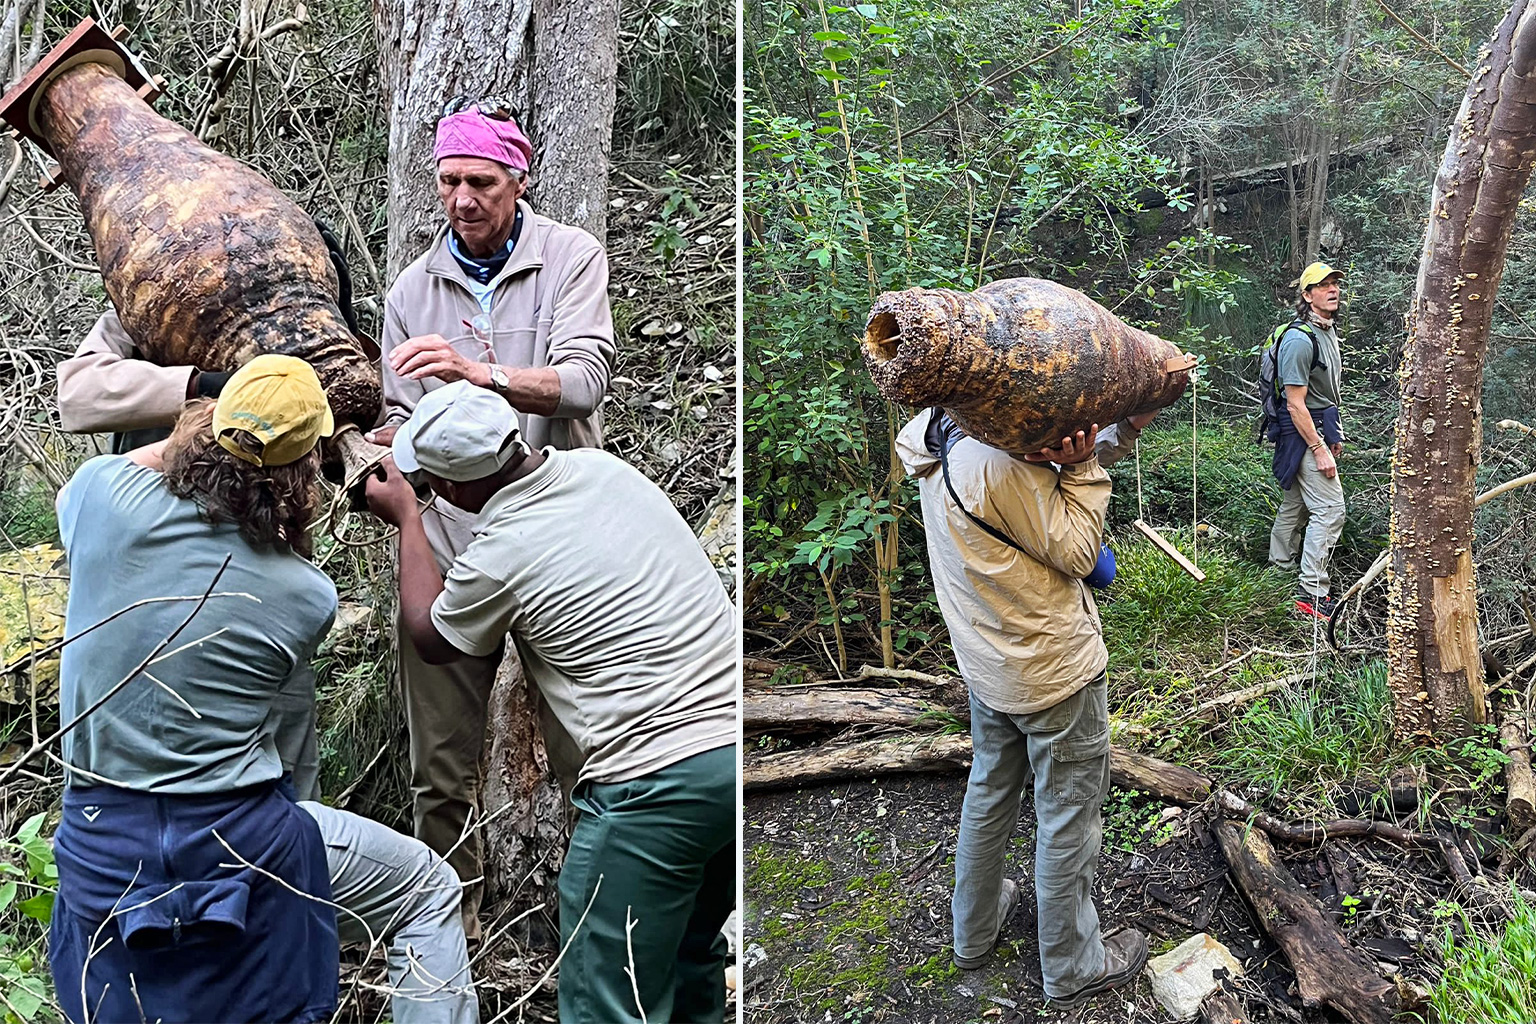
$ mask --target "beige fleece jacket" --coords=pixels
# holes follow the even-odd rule
[[[195,369],[189,366],[163,367],[142,359],[135,344],[123,328],[115,310],[108,309],[97,321],[73,356],[57,365],[59,413],[63,430],[79,433],[124,432],[143,429],[171,427],[185,404],[190,378]]]
[[[939,460],[928,453],[923,438],[931,414],[925,409],[901,430],[896,448],[907,473],[918,480],[931,574],[962,678],[984,705],[1003,713],[1030,713],[1056,705],[1106,670],[1108,658],[1096,605],[1084,578],[1091,573],[1098,557],[1111,490],[1110,479],[1096,458],[1064,467],[1026,462],[968,437],[957,442],[949,453],[950,476],[957,496],[971,512],[1012,538],[1024,551],[1017,550],[988,535],[955,506],[948,493]]]
[[[550,444],[557,448],[602,447],[601,402],[606,393],[616,353],[607,289],[609,275],[606,255],[597,240],[582,229],[553,222],[521,202],[524,226],[511,257],[494,282],[491,316],[493,361],[505,366],[554,369],[560,378],[561,398],[554,417],[518,413],[523,436],[535,448]],[[448,248],[446,224],[427,251],[400,274],[387,295],[382,341],[385,408],[383,426],[403,423],[425,392],[444,385],[432,377],[416,381],[400,378],[390,368],[387,354],[410,338],[436,333],[452,340],[470,333],[463,323],[482,313],[465,274]]]

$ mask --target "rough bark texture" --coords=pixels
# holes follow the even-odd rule
[[[518,107],[535,152],[528,199],[539,212],[563,222],[580,225],[604,242],[607,176],[617,57],[618,0],[594,0],[564,5],[542,0],[487,4],[460,0],[375,0],[374,10],[390,119],[388,275],[391,280],[424,251],[444,220],[434,184],[433,148],[436,122],[445,103],[456,96],[503,96]],[[550,898],[565,848],[565,804],[557,774],[569,774],[572,760],[510,651],[492,690],[484,798],[486,813],[500,815],[486,829],[486,882],[491,898],[515,896],[520,906]]]
[[[871,309],[863,342],[865,364],[883,397],[916,406],[944,406],[967,433],[992,446],[1011,451],[1034,451],[1096,422],[1104,427],[1126,416],[1162,408],[1179,398],[1188,383],[1188,371],[1165,372],[1164,362],[1182,354],[1175,345],[1130,326],[1080,292],[1045,280],[1022,278],[996,281],[972,293],[917,288],[882,294]]]
[[[1388,626],[1389,676],[1396,703],[1396,725],[1399,735],[1424,737],[1458,731],[1487,719],[1472,555],[1475,470],[1479,459],[1483,367],[1491,314],[1519,201],[1529,180],[1536,151],[1536,10],[1522,0],[1509,11],[1473,74],[1436,178],[1415,298],[1408,314],[1408,337],[1399,374],[1401,400],[1393,462]]]
[[[1377,973],[1370,958],[1353,947],[1325,915],[1320,904],[1298,884],[1278,858],[1267,837],[1261,831],[1238,822],[1219,822],[1215,827],[1215,836],[1232,870],[1234,881],[1257,912],[1258,920],[1284,952],[1295,973],[1303,1004],[1313,1009],[1327,1003],[1354,1024],[1388,1024],[1401,1002],[1395,986]]]
[[[845,778],[900,772],[968,770],[972,753],[970,737],[963,735],[927,735],[852,741],[833,741],[815,748],[746,757],[742,783],[747,790],[780,788]],[[1188,769],[1114,746],[1110,750],[1111,781],[1118,787],[1140,791],[1165,802],[1188,806],[1202,802],[1211,793],[1210,781]]]
[[[811,729],[854,724],[911,725],[935,709],[933,702],[884,689],[846,689],[812,688],[793,691],[789,690],[748,688],[743,694],[743,728],[748,731]]]
[[[76,194],[95,247],[105,286],[128,334],[150,360],[167,365],[194,365],[207,370],[232,370],[260,353],[278,353],[300,357],[315,366],[337,417],[369,428],[377,417],[382,398],[379,373],[345,323],[338,306],[338,280],[324,244],[310,217],[268,181],[239,161],[210,149],[186,130],[153,112],[130,86],[104,65],[86,62],[66,72],[40,93],[36,122],[60,162],[65,179]]]
[[[1504,768],[1507,794],[1506,811],[1509,821],[1509,833],[1517,837],[1536,824],[1536,779],[1533,775],[1530,753],[1530,737],[1523,725],[1524,715],[1509,715],[1499,730],[1500,747],[1509,758]]]
[[[590,231],[601,243],[606,237],[606,195],[617,60],[618,0],[587,0],[565,4],[547,0],[516,0],[491,5],[460,0],[374,0],[386,94],[390,97],[388,274],[390,281],[424,250],[443,220],[434,189],[433,148],[436,122],[445,103],[456,96],[503,96],[517,105],[535,152],[527,198],[540,213]]]

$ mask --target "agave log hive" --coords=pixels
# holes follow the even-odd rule
[[[77,195],[109,295],[127,332],[146,359],[162,365],[191,365],[207,371],[231,371],[260,353],[297,356],[315,367],[337,419],[368,429],[376,420],[382,404],[380,373],[338,309],[339,280],[325,245],[310,217],[271,183],[245,165],[206,146],[186,130],[155,113],[124,78],[120,58],[129,56],[92,23],[84,23],[4,100],[4,116],[24,134],[43,144],[59,162],[61,175]],[[114,47],[116,54],[100,49],[81,54],[80,36],[89,31],[88,43]]]
[[[918,406],[943,406],[969,436],[1013,453],[1036,451],[1095,423],[1106,426],[1126,416],[1153,411],[1175,402],[1187,386],[1189,361],[1174,344],[1130,326],[1079,291],[1043,279],[1021,278],[996,281],[970,293],[917,288],[881,294],[871,310],[863,340],[864,361],[880,393],[888,399]]]

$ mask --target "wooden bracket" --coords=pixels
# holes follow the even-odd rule
[[[1153,527],[1142,520],[1138,519],[1133,522],[1133,526],[1149,539],[1152,543],[1197,581],[1203,582],[1206,578],[1205,574],[1179,551]]]
[[[1163,368],[1166,373],[1171,373],[1187,371],[1193,369],[1198,363],[1198,357],[1193,354],[1187,353],[1165,360]]]

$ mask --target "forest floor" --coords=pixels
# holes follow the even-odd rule
[[[951,963],[951,907],[955,841],[966,776],[954,774],[888,776],[749,796],[744,813],[748,896],[744,963],[747,1009],[753,1022],[902,1022],[936,1024],[965,1021],[1158,1022],[1169,1020],[1144,979],[1069,1010],[1049,1009],[1041,994],[1032,877],[1034,814],[1027,798],[1007,855],[1007,876],[1020,880],[1023,903],[1004,929],[994,956],[981,970],[961,971]],[[1227,865],[1211,836],[1211,812],[1171,808],[1115,789],[1105,803],[1103,852],[1093,894],[1105,932],[1127,925],[1147,932],[1154,956],[1203,930],[1227,946],[1248,972],[1237,986],[1254,1021],[1321,1022],[1336,1018],[1301,1006],[1293,972],[1228,877]],[[1438,860],[1378,841],[1330,841],[1325,849],[1278,848],[1293,875],[1322,903],[1352,942],[1374,956],[1383,972],[1426,982],[1439,972],[1432,950],[1451,887]]]

